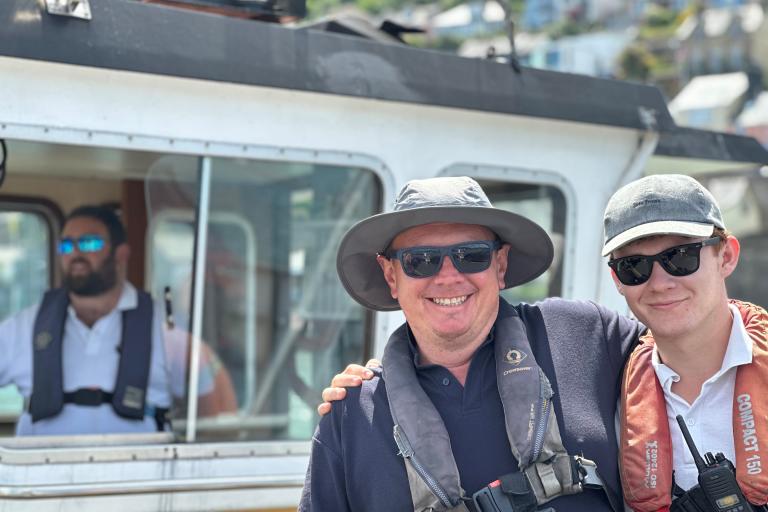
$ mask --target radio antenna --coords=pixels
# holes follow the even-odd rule
[[[694,461],[699,471],[700,472],[707,467],[699,452],[694,443],[682,415],[677,415],[676,418],[682,432],[684,438],[689,449],[693,456]]]

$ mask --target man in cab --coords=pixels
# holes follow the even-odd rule
[[[41,302],[7,318],[0,326],[0,386],[14,384],[24,398],[24,409],[16,424],[16,435],[42,435],[158,432],[168,428],[167,414],[175,398],[183,398],[185,387],[184,365],[175,364],[168,354],[185,355],[189,337],[166,325],[163,302],[154,302],[148,294],[135,288],[125,277],[130,252],[122,222],[110,207],[82,206],[69,213],[61,232],[58,247],[63,286],[46,292]],[[201,364],[199,394],[206,397],[213,389],[214,376],[210,364]]]

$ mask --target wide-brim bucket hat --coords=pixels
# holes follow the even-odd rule
[[[550,237],[538,224],[523,216],[493,207],[480,185],[473,179],[466,177],[444,177],[409,181],[396,197],[394,211],[375,215],[362,220],[350,228],[342,238],[337,255],[337,271],[345,290],[361,305],[377,311],[393,311],[401,308],[391,294],[375,256],[384,253],[392,241],[399,233],[416,226],[435,223],[457,223],[483,226],[491,230],[504,242],[510,245],[504,288],[514,287],[533,280],[548,269],[553,259],[554,250]]]

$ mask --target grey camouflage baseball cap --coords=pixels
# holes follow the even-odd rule
[[[611,197],[605,210],[604,219],[604,245],[601,255],[606,256],[615,250],[637,239],[655,235],[677,235],[695,237],[711,236],[715,227],[725,229],[719,206],[711,193],[692,177],[684,175],[653,175],[631,182],[620,189]]]
[[[399,310],[400,306],[392,296],[376,259],[377,254],[383,254],[397,234],[415,226],[437,223],[454,223],[484,226],[494,232],[502,241],[510,244],[505,282],[505,289],[533,280],[548,269],[553,259],[553,245],[549,236],[538,224],[520,215],[493,206],[479,184],[469,177],[440,177],[407,182],[396,198],[393,211],[372,216],[362,220],[350,228],[341,240],[337,255],[337,271],[344,288],[357,302],[368,308],[380,311]]]

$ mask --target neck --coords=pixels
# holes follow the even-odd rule
[[[418,343],[420,360],[424,364],[436,364],[445,367],[459,382],[463,386],[465,383],[472,358],[479,347],[484,343],[490,331],[491,324],[488,329],[483,331],[483,334],[467,342],[461,342],[454,340],[450,344],[444,341],[436,343],[431,343],[426,337],[420,337],[415,331],[414,334]]]
[[[101,318],[105,316],[115,308],[122,293],[124,284],[121,280],[111,289],[99,295],[93,296],[82,296],[71,293],[69,295],[70,303],[75,311],[78,318],[87,326],[92,327]]]
[[[695,331],[674,339],[654,338],[661,361],[679,375],[680,380],[672,384],[672,391],[691,405],[700,394],[703,383],[713,376],[721,369],[728,346],[733,320],[730,310],[726,304],[718,312],[710,317],[710,321]]]

